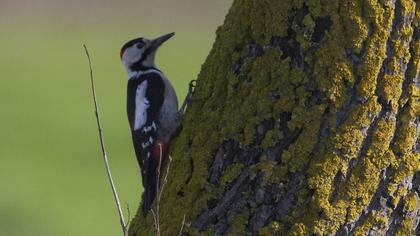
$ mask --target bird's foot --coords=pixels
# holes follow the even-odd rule
[[[196,80],[191,80],[189,84],[189,87],[187,95],[179,111],[180,114],[183,115],[187,106],[189,106],[192,102],[193,101],[192,98],[193,93],[196,86]]]
[[[188,93],[181,107],[178,112],[177,117],[178,127],[176,131],[174,133],[172,137],[173,138],[179,135],[183,127],[182,124],[183,116],[185,112],[186,107],[190,105],[192,102],[193,101],[192,96],[194,90],[196,86],[196,80],[191,80],[189,84],[189,85]]]

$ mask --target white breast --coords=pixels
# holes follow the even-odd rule
[[[180,116],[178,112],[178,102],[176,94],[174,89],[170,82],[167,78],[163,77],[164,79],[165,87],[164,102],[160,111],[158,131],[158,137],[168,142],[172,136],[179,126],[181,121]]]
[[[154,69],[150,69],[150,70],[142,72],[137,72],[136,76],[139,76],[141,74],[154,73],[158,73],[163,80],[165,88],[164,97],[164,101],[161,108],[159,113],[158,128],[158,139],[164,141],[169,142],[171,137],[180,125],[181,121],[181,116],[178,111],[178,102],[176,93],[170,81],[166,78],[164,74]],[[147,81],[143,81],[137,89],[136,94],[136,114],[134,127],[137,129],[141,128],[146,122],[147,116],[146,111],[150,106],[149,102],[146,97]]]

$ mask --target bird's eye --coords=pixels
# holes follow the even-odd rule
[[[139,43],[135,46],[139,49],[142,49],[144,46],[144,44]]]

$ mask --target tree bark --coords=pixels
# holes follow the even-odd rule
[[[217,39],[198,77],[192,105],[188,108],[180,136],[174,140],[171,151],[173,160],[161,201],[161,235],[178,235],[184,213],[186,217],[183,235],[404,235],[419,234],[420,206],[420,77],[420,3],[414,0],[343,0],[339,1],[299,0],[235,0],[223,25],[217,31]],[[155,235],[155,230],[151,213],[145,218],[138,213],[131,226],[130,235]]]

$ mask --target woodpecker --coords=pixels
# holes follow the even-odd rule
[[[175,33],[169,33],[154,39],[138,38],[129,41],[122,46],[120,53],[120,58],[128,74],[127,97],[127,113],[135,152],[142,176],[142,183],[144,188],[142,209],[143,215],[147,214],[156,195],[157,189],[157,177],[159,162],[167,158],[169,145],[172,138],[181,125],[182,115],[185,108],[185,102],[180,111],[178,109],[178,100],[174,88],[163,72],[156,67],[155,62],[155,56],[158,48],[166,41],[172,37]],[[192,84],[190,82],[190,96]]]

